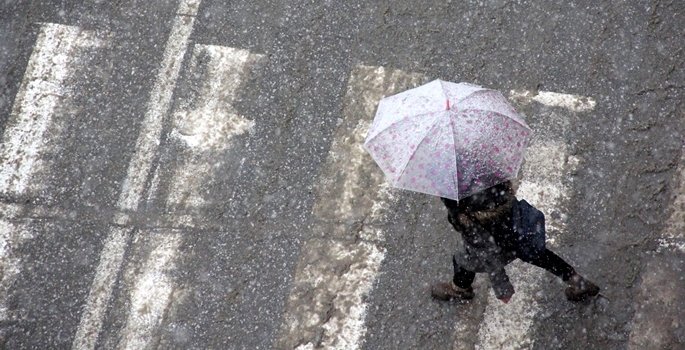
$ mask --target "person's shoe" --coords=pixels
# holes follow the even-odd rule
[[[457,286],[452,282],[448,282],[444,283],[439,283],[432,285],[431,289],[431,293],[432,297],[438,300],[444,301],[457,300],[469,300],[474,298],[473,288],[471,287],[464,289]]]
[[[565,291],[566,296],[569,301],[580,301],[584,300],[588,297],[595,296],[599,293],[600,288],[595,284],[576,273],[574,273],[570,279],[566,282],[569,286]]]

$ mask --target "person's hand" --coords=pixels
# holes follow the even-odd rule
[[[511,296],[501,299],[500,300],[506,304],[511,300]]]

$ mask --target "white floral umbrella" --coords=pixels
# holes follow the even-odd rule
[[[375,118],[367,136],[364,146],[383,171],[390,182],[395,187],[458,200],[507,180],[516,177],[532,132],[523,119],[511,106],[499,91],[487,89],[475,85],[436,80],[419,87],[382,99],[379,104]]]

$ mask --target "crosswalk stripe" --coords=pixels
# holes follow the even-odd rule
[[[150,170],[152,161],[160,141],[163,119],[168,112],[173,91],[187,47],[189,37],[193,29],[195,19],[201,0],[182,0],[179,5],[169,38],[166,44],[162,62],[151,94],[141,132],[136,144],[136,151],[131,160],[118,202],[119,208],[125,211],[133,211],[137,210]],[[72,348],[80,350],[91,349],[95,347],[117,275],[122,263],[127,243],[133,230],[129,228],[119,227],[112,227],[105,243],[82,317],[79,324]],[[126,219],[123,215],[119,223],[126,223]]]
[[[481,327],[478,334],[478,342],[475,349],[515,349],[532,347],[534,340],[532,336],[531,329],[536,314],[542,310],[535,295],[546,272],[516,260],[506,268],[516,291],[512,299],[508,304],[501,303],[488,288],[488,302]],[[551,208],[557,208],[562,195],[566,191],[561,181],[561,177],[564,166],[565,145],[560,142],[555,144],[549,143],[541,145],[532,142],[526,153],[526,162],[522,170],[525,175],[529,174],[534,178],[522,180],[516,197],[525,199],[547,214]],[[548,241],[553,240],[555,236],[549,236]],[[554,225],[554,220],[550,218],[550,224]]]
[[[223,151],[230,147],[229,138],[250,131],[255,123],[237,114],[232,105],[246,67],[264,56],[233,48],[209,45],[195,45],[189,68],[194,75],[203,72],[205,81],[202,85],[201,91],[197,92],[198,96],[182,103],[180,108],[173,113],[173,129],[169,136],[182,142],[191,156],[185,158],[182,165],[177,168],[173,177],[174,181],[169,191],[166,205],[171,208],[180,206],[197,207],[204,205],[204,200],[200,190],[210,181],[207,177],[215,173],[211,170],[219,165],[212,153]]]
[[[665,241],[672,240],[672,241],[685,239],[685,152],[681,152],[681,156],[677,170],[678,176],[679,186],[675,193],[677,193],[676,197],[669,208],[671,213],[665,224],[662,239]]]
[[[536,92],[524,90],[522,91],[515,90],[510,92],[510,98],[515,99],[527,99],[549,106],[562,107],[568,110],[576,112],[587,112],[593,110],[597,104],[595,98],[576,95],[559,93],[547,91],[540,91]]]
[[[35,234],[30,221],[17,219],[16,214],[20,212],[16,206],[4,207],[0,209],[0,238],[0,268],[2,272],[0,279],[0,322],[4,323],[10,320],[9,308],[7,302],[8,293],[7,292],[21,272],[22,268],[22,257],[19,251],[19,247],[25,242],[34,238]]]
[[[145,233],[152,246],[149,255],[143,265],[139,274],[134,276],[135,281],[130,292],[130,307],[125,327],[122,331],[118,349],[128,349],[133,350],[149,348],[160,325],[175,287],[168,272],[174,270],[177,252],[181,242],[181,234],[172,230],[156,230]]]
[[[493,293],[489,292],[487,305],[482,323],[478,333],[478,341],[475,346],[476,349],[510,349],[531,348],[535,341],[532,327],[537,314],[542,311],[536,293],[546,272],[516,260],[506,268],[516,290],[511,302],[505,304],[496,299]],[[547,244],[553,248],[555,244],[553,233],[564,233],[566,214],[559,212],[560,205],[568,199],[569,190],[565,185],[562,177],[566,171],[571,171],[577,163],[568,154],[566,144],[551,135],[535,135],[526,153],[526,161],[522,168],[523,178],[516,197],[525,199],[546,214],[546,225],[548,233]],[[541,102],[529,92],[511,92],[510,99],[516,100],[526,99],[522,103],[536,102],[565,108],[572,111],[587,111],[589,107],[578,108],[578,105],[568,101],[594,101],[594,99],[547,92],[542,92],[535,96],[553,96]],[[553,211],[558,211],[556,216],[549,215]]]
[[[46,151],[46,133],[51,127],[55,110],[68,92],[68,87],[64,85],[72,69],[79,59],[79,49],[104,45],[104,40],[100,39],[92,32],[83,30],[79,27],[48,23],[43,23],[14,103],[0,149],[0,191],[13,196],[31,194],[39,191],[43,181],[37,181],[43,167],[42,157]]]
[[[49,165],[43,160],[50,151],[50,139],[56,136],[56,124],[62,121],[54,114],[69,92],[68,80],[73,69],[78,66],[83,56],[83,50],[107,46],[107,39],[100,37],[91,31],[85,31],[78,27],[51,23],[40,23],[40,30],[12,108],[0,150],[0,190],[4,195],[15,196],[37,195],[43,190],[45,170]],[[22,259],[19,249],[25,242],[34,238],[36,234],[31,220],[24,217],[64,216],[64,213],[38,206],[30,209],[25,208],[20,204],[3,204],[0,210],[0,298],[0,322],[8,320],[7,291],[22,271]]]
[[[682,257],[685,252],[685,152],[682,151],[677,170],[679,185],[675,192],[677,195],[669,207],[671,214],[665,223],[661,235],[657,240],[659,244],[656,254],[646,260],[647,262],[641,272],[641,282],[634,306],[635,312],[632,321],[631,332],[629,338],[628,349],[632,350],[645,349],[663,349],[679,341],[678,337],[672,330],[682,327],[683,315],[682,305],[685,305],[685,284],[682,277],[685,266]]]
[[[380,187],[385,182],[382,174],[361,146],[374,115],[377,103],[383,97],[420,84],[426,79],[420,75],[380,67],[356,66],[351,73],[344,102],[343,113],[344,118],[335,135],[322,175],[313,212],[317,223],[311,232],[315,237],[303,245],[293,284],[276,348],[312,349],[322,347],[326,349],[358,349],[365,332],[364,319],[366,311],[365,297],[369,292],[385,254],[385,250],[376,243],[384,239],[384,233],[379,222],[392,199],[388,187]],[[368,179],[368,187],[360,188],[361,177]]]
[[[252,54],[248,51],[228,47],[198,44],[194,46],[189,68],[191,79],[199,79],[197,95],[180,101],[176,110],[172,112],[174,129],[169,134],[183,143],[184,149],[178,157],[178,166],[173,170],[167,202],[167,210],[171,212],[174,227],[193,226],[196,218],[189,214],[180,214],[176,209],[197,209],[205,205],[201,190],[211,182],[216,164],[216,153],[231,147],[230,137],[249,131],[255,123],[235,113],[232,105],[238,88],[247,71],[262,55]],[[149,347],[162,322],[165,311],[173,300],[173,292],[177,287],[168,275],[176,266],[178,247],[182,238],[181,231],[174,229],[144,229],[135,233],[134,240],[147,242],[146,246],[151,252],[140,271],[133,265],[124,272],[124,284],[132,286],[130,298],[131,302],[125,327],[122,332],[122,338],[119,349],[143,349]]]
[[[186,50],[189,37],[193,29],[196,14],[192,12],[175,16],[173,27],[164,52],[160,70],[154,85],[140,135],[137,141],[136,150],[130,163],[126,177],[123,184],[118,204],[121,209],[127,211],[135,211],[138,207],[151,168],[151,164],[159,144],[162,130],[163,120],[169,109],[172,95]],[[196,3],[195,11],[199,6],[199,1],[189,0],[183,0],[178,9],[187,9],[187,2]]]

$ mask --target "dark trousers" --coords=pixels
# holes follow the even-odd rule
[[[564,281],[569,280],[574,273],[573,267],[547,248],[544,252],[534,259],[530,260],[521,259],[526,262],[542,268],[550,272],[559,277]],[[454,276],[453,281],[457,287],[466,289],[466,288],[470,287],[475,277],[475,272],[466,270],[457,264],[456,260],[453,256]]]

